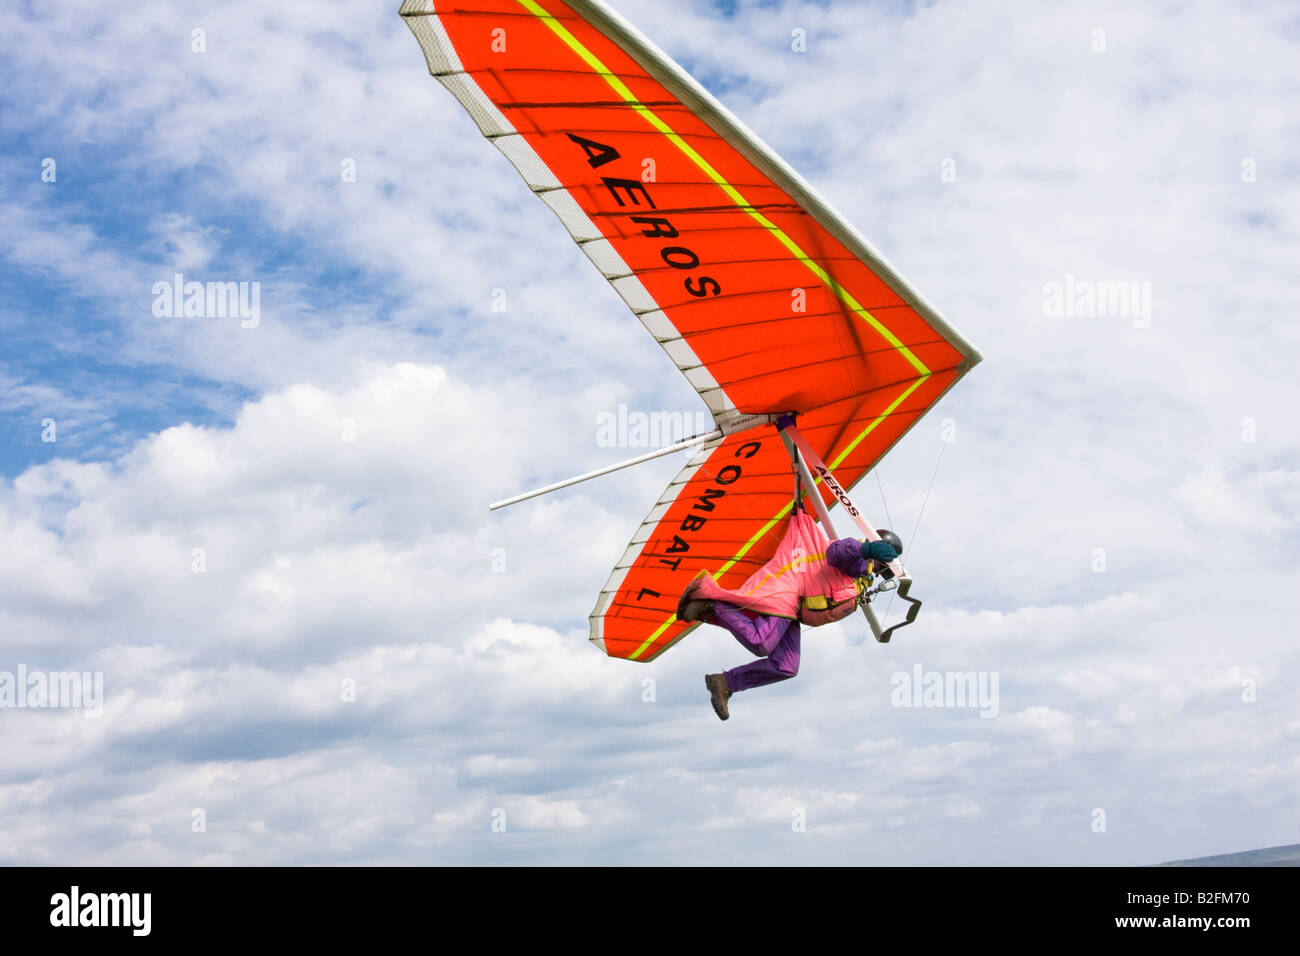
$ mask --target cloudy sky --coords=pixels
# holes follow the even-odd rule
[[[870,641],[859,618],[806,634],[799,678],[733,698],[730,722],[714,718],[700,676],[749,659],[724,631],[706,627],[648,666],[607,659],[588,643],[586,614],[637,524],[684,459],[676,456],[491,515],[487,502],[636,453],[597,441],[602,413],[703,410],[695,392],[428,69],[396,3],[7,4],[0,15],[5,82],[0,90],[0,672],[102,672],[102,716],[67,708],[0,708],[0,862],[29,864],[622,863],[1140,864],[1300,841],[1300,688],[1295,575],[1300,546],[1300,428],[1295,423],[1300,182],[1300,22],[1293,4],[732,2],[621,0],[614,5],[792,164],[980,348],[986,358],[860,487],[864,506],[911,533],[941,450],[942,462],[908,557],[926,611],[887,647]],[[179,273],[197,280],[260,282],[260,321],[156,316],[154,286]],[[997,675],[998,710],[896,707],[896,675],[916,670]],[[1150,306],[1118,315],[1060,314],[1053,289],[1131,282]]]

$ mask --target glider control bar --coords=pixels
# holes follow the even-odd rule
[[[688,448],[720,439],[737,432],[773,422],[777,416],[765,414],[761,415],[745,415],[724,424],[707,433],[694,436],[672,445],[620,462],[490,504],[488,509],[496,510],[518,502],[545,494]]]
[[[835,533],[824,504],[808,472],[809,467],[819,477],[851,517],[868,540],[879,540],[880,536],[866,520],[820,457],[800,432],[791,417],[782,415],[775,422],[789,448],[793,444],[792,457],[803,472],[810,499],[828,534],[834,539]],[[911,581],[898,558],[888,564],[897,581],[897,596],[910,605],[903,621],[883,630],[870,604],[864,602],[863,610],[873,634],[878,642],[887,643],[896,629],[913,623],[921,607],[921,600],[909,597]]]

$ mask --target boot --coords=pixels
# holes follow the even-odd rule
[[[729,716],[727,701],[732,694],[723,673],[706,675],[706,688],[710,691],[712,706],[720,720],[727,720]]]
[[[705,572],[700,572],[685,588],[679,600],[676,613],[678,620],[691,623],[701,620],[708,612],[713,602],[693,597]]]

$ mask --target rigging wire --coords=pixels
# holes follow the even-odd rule
[[[927,504],[941,465],[946,448],[950,442],[942,439],[940,450],[910,537],[904,542],[907,549],[909,562],[914,557],[916,539]],[[893,605],[897,589],[890,591],[890,598],[882,618],[887,621]],[[952,418],[956,420],[961,404],[960,396],[954,407]]]

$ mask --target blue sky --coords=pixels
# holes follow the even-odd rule
[[[893,522],[910,532],[941,448],[944,460],[908,560],[927,601],[919,624],[882,648],[854,620],[807,634],[799,678],[736,698],[727,725],[712,717],[699,675],[743,662],[742,651],[717,629],[702,629],[651,666],[607,660],[587,644],[586,616],[615,558],[683,459],[673,457],[494,515],[485,503],[635,453],[596,442],[601,413],[699,410],[697,395],[426,67],[394,4],[117,9],[59,2],[0,13],[0,44],[11,73],[0,93],[0,402],[0,670],[74,668],[104,673],[104,715],[2,709],[7,765],[0,772],[0,861],[13,863],[696,862],[702,845],[736,863],[1147,863],[1300,841],[1295,570],[1300,547],[1300,430],[1293,424],[1298,183],[1296,16],[1288,5],[725,3],[627,1],[615,5],[793,165],[978,346],[986,359],[887,459],[878,472]],[[261,283],[261,323],[153,316],[151,288],[178,272],[203,280]],[[915,668],[999,674],[1000,713],[894,707],[890,680]],[[1067,281],[1136,283],[1151,293],[1145,316],[1052,316],[1044,299]],[[795,28],[810,37],[805,54],[788,49]]]

